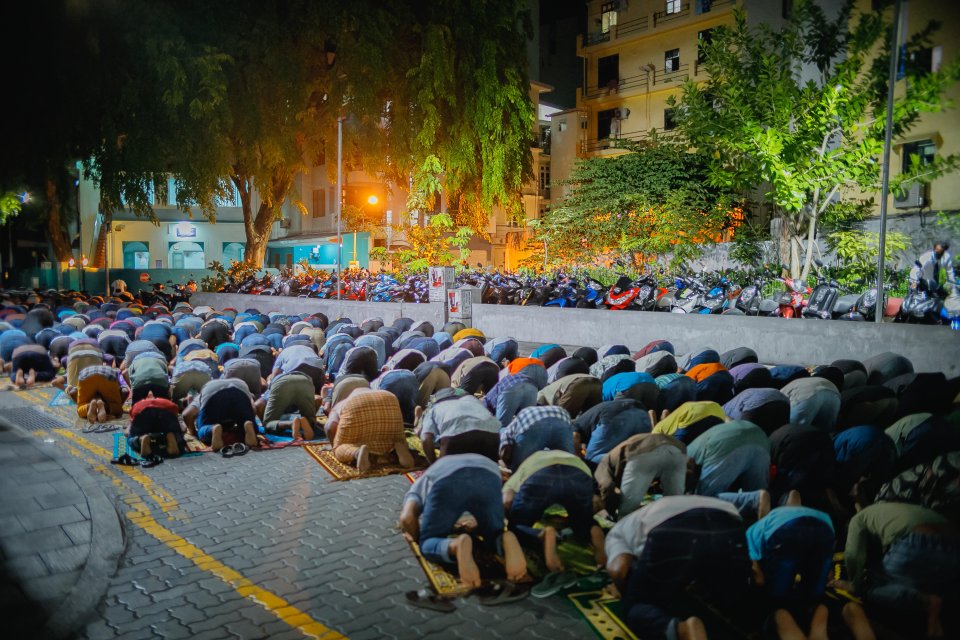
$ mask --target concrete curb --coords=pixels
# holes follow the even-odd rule
[[[72,637],[79,627],[95,610],[106,594],[110,579],[116,572],[119,561],[125,547],[125,538],[119,515],[113,503],[98,485],[90,473],[82,465],[63,454],[42,446],[29,432],[1,417],[0,422],[30,441],[49,458],[58,463],[83,491],[90,511],[91,529],[90,552],[79,579],[57,610],[47,621],[39,632],[38,637],[54,640]]]

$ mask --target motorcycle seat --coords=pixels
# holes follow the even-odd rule
[[[760,314],[769,314],[777,310],[779,305],[775,300],[769,299],[765,299],[760,302],[759,309]]]

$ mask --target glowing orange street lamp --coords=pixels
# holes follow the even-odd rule
[[[357,232],[353,231],[353,254],[352,259],[349,264],[349,269],[359,269],[359,263],[357,260]],[[371,194],[366,201],[370,206],[378,204],[379,200],[375,194]]]

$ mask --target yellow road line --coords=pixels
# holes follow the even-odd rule
[[[159,486],[147,475],[142,472],[139,468],[121,465],[120,469],[133,480],[142,486],[147,493],[158,505],[164,513],[169,514],[173,511],[179,509],[178,503],[169,492]],[[96,455],[109,460],[112,456],[112,452],[91,442],[80,436],[65,429],[52,429],[57,434],[67,438]]]
[[[278,596],[256,585],[236,571],[228,567],[186,540],[157,523],[149,513],[137,511],[127,513],[128,518],[139,527],[184,557],[190,560],[199,568],[215,575],[228,584],[240,595],[256,602],[292,627],[299,630],[308,637],[326,640],[340,640],[346,637],[314,620],[310,616]]]
[[[96,450],[107,451],[67,432],[74,442],[84,446],[87,452],[66,443],[66,451],[91,465],[94,470],[109,478],[118,489],[123,500],[132,510],[126,513],[127,518],[135,525],[182,556],[192,561],[198,568],[219,578],[234,589],[242,597],[254,601],[279,619],[308,637],[320,640],[348,640],[347,637],[315,620],[309,615],[275,594],[258,586],[238,572],[225,565],[185,539],[159,524],[154,518],[148,505],[125,485],[114,470],[88,454],[102,455]]]

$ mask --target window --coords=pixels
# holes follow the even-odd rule
[[[203,269],[206,265],[204,258],[204,247],[203,243],[189,242],[170,242],[168,252],[168,262],[171,269]]]
[[[781,14],[783,18],[788,20],[793,18],[794,10],[794,0],[782,0]]]
[[[312,216],[314,218],[326,217],[326,188],[313,189],[312,200],[313,207]]]
[[[611,131],[611,125],[615,115],[616,109],[608,109],[597,112],[597,139],[605,139],[610,137]]]
[[[619,85],[619,57],[616,53],[615,55],[605,56],[598,59],[597,74],[597,84],[598,88],[607,88],[614,91]]]
[[[122,241],[123,269],[150,269],[149,244],[144,242],[134,241],[130,242]]]
[[[222,242],[222,254],[223,258],[222,263],[225,265],[229,265],[233,262],[242,262],[245,254],[245,247],[243,243],[239,242]]]
[[[931,139],[927,139],[903,144],[902,149],[902,165],[901,169],[904,173],[909,171],[912,161],[912,156],[918,156],[921,166],[925,166],[933,162],[933,159],[936,153],[936,145]]]
[[[539,184],[541,192],[545,192],[549,190],[550,186],[550,164],[541,164],[539,172]]]
[[[601,32],[605,34],[609,33],[613,27],[617,26],[617,2],[607,2],[601,5]]]
[[[695,14],[698,15],[710,12],[712,3],[713,0],[696,0],[695,7]]]
[[[901,70],[897,77],[903,78],[905,71],[913,76],[920,76],[939,71],[942,63],[942,47],[938,45],[934,47],[930,47],[911,52],[901,59]]]
[[[697,60],[698,64],[702,64],[705,60],[704,47],[708,45],[712,42],[712,29],[698,31],[698,53]]]
[[[669,15],[679,13],[682,5],[681,0],[666,0],[665,14]]]
[[[675,114],[674,109],[670,108],[664,110],[664,122],[663,131],[669,131],[676,129]]]
[[[679,49],[666,50],[664,56],[665,61],[664,68],[666,73],[678,71],[680,67],[680,58]]]

